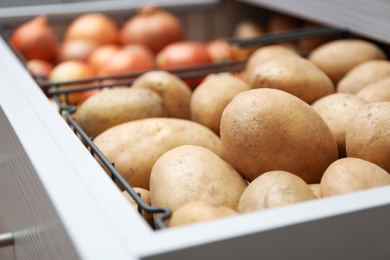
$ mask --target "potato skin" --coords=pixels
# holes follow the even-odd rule
[[[232,99],[235,95],[242,91],[250,89],[248,85],[242,80],[229,73],[217,73],[208,75],[194,91],[191,97],[191,116],[192,120],[206,126],[219,135],[220,131],[220,122],[222,113],[226,106]]]
[[[339,157],[346,157],[346,135],[347,127],[349,123],[355,114],[359,110],[369,102],[355,95],[347,93],[335,93],[324,97],[318,100],[311,105],[319,114],[324,120],[327,124],[335,137],[338,145]]]
[[[311,61],[328,75],[335,85],[354,67],[366,61],[371,60],[380,59],[382,60],[387,59],[386,54],[379,47],[372,43],[364,40],[356,39],[340,39],[338,40],[334,40],[319,46],[309,53],[308,59]]]
[[[107,129],[116,125],[133,120],[152,117],[163,117],[165,114],[165,107],[162,98],[154,92],[146,89],[136,89],[125,87],[115,87],[117,88],[105,89],[93,95],[80,105],[77,110],[77,122],[89,136],[93,138]]]
[[[169,117],[185,119],[191,119],[190,110],[190,106],[191,92],[190,88],[184,81],[174,74],[166,71],[160,70],[153,70],[145,73],[136,78],[132,84],[132,88],[136,88],[149,89],[154,91],[161,96],[164,102],[167,112],[167,116]]]
[[[390,154],[390,102],[386,101],[374,102],[369,103],[360,109],[353,117],[346,130],[346,152],[348,157],[354,157],[361,158],[376,164],[390,173],[390,162],[389,158]]]
[[[321,190],[321,195],[324,197],[339,195],[353,192],[382,186],[386,185],[390,185],[390,174],[382,168],[375,164],[362,159],[350,157],[342,158],[332,163],[326,170],[320,182]]]
[[[195,200],[187,203],[183,205],[173,212],[168,225],[170,227],[174,227],[186,225],[218,219],[231,216],[239,214],[236,211],[230,208],[222,206],[215,206],[205,201]]]
[[[368,85],[376,82],[387,77],[390,77],[390,61],[386,60],[371,60],[362,63],[358,65],[352,69],[341,79],[337,85],[337,92],[350,93],[355,94],[363,88]]]
[[[151,202],[153,206],[167,207],[174,211],[183,205],[194,200],[200,200],[205,201],[215,206],[222,206],[231,208],[236,210],[239,199],[242,193],[247,186],[245,179],[228,163],[210,150],[200,146],[194,145],[183,145],[172,149],[161,155],[153,166],[150,178],[150,188]]]
[[[263,173],[272,170],[284,170],[298,175],[308,183],[318,183],[324,171],[328,165],[338,158],[338,150],[336,141],[329,128],[317,112],[309,105],[300,99],[284,91],[273,89],[262,88],[244,91],[236,95],[223,112],[221,123],[221,139],[228,161],[250,182]]]
[[[273,88],[285,91],[298,97],[307,103],[310,104],[320,98],[335,92],[335,86],[328,76],[311,62],[306,59],[292,55],[288,55],[284,56],[280,56],[269,59],[262,63],[256,65],[252,70],[247,72],[247,82],[252,89],[257,88]]]
[[[364,87],[356,93],[356,95],[368,101],[368,102],[385,101],[390,101],[390,77],[386,77],[386,78],[379,80]]]
[[[198,145],[210,149],[222,158],[226,158],[224,152],[220,138],[216,134],[206,127],[198,123],[189,120],[172,118],[146,118],[132,121],[115,126],[106,130],[95,138],[94,142],[97,146],[108,159],[115,164],[116,168],[133,187],[137,187],[144,188],[149,190],[149,180],[151,169],[158,158],[164,153],[172,148],[186,144]]]
[[[151,206],[150,196],[150,192],[148,190],[141,188],[137,187],[133,187],[133,190],[137,193],[138,193],[141,199],[149,206]],[[155,227],[153,214],[151,214],[147,212],[144,210],[142,210],[142,216],[150,226],[154,229]],[[122,191],[123,196],[129,201],[134,208],[134,209],[138,211],[139,209],[138,204],[133,198],[127,191]]]
[[[239,214],[254,211],[265,210],[271,208],[293,204],[304,201],[315,199],[317,198],[307,183],[299,177],[294,174],[284,171],[270,171],[261,175],[251,182],[245,190],[240,198],[238,209]]]
[[[245,79],[248,83],[248,75],[251,75],[253,70],[257,65],[262,63],[269,59],[274,57],[291,55],[294,56],[300,56],[300,54],[296,51],[292,49],[278,44],[273,44],[275,45],[269,45],[257,48],[250,56],[245,66],[246,77]]]

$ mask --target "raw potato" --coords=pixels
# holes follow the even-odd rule
[[[257,64],[252,71],[247,71],[247,82],[251,88],[272,88],[285,91],[298,97],[307,103],[310,104],[320,98],[335,92],[335,88],[332,82],[326,74],[318,68],[311,62],[306,59],[292,55],[287,55],[285,56],[280,56],[269,59],[262,63]]]
[[[249,19],[244,19],[240,21],[235,25],[233,34],[234,38],[243,39],[248,39],[261,36],[265,33],[265,29],[259,22]]]
[[[344,77],[352,68],[368,60],[383,59],[387,58],[383,50],[374,44],[365,40],[355,39],[339,39],[321,45],[309,53],[308,59],[311,61],[328,75],[335,85],[337,85],[340,79]]]
[[[164,102],[167,112],[167,116],[169,117],[185,119],[191,119],[190,111],[190,107],[191,91],[188,85],[181,79],[177,76],[169,72],[165,71],[160,71],[156,70],[147,72],[135,79],[132,85],[133,88],[143,88],[152,90],[159,94],[162,98]]]
[[[175,147],[187,144],[199,145],[209,149],[222,158],[225,158],[221,140],[216,134],[206,127],[198,123],[188,120],[172,118],[149,118],[136,120],[118,125],[106,130],[95,138],[94,142],[97,146],[108,159],[115,164],[116,168],[129,183],[131,186],[144,188],[149,190],[149,183],[150,173],[155,162],[165,152]]]
[[[116,125],[126,122],[138,119],[154,117],[163,117],[165,114],[165,110],[164,103],[161,97],[153,91],[146,89],[139,89],[124,87],[117,87],[113,88],[105,89],[93,95],[80,105],[77,110],[77,122],[89,136],[93,138],[107,129]]]
[[[382,102],[373,102],[369,103],[356,113],[348,126],[346,133],[346,148],[347,156],[361,158],[376,164],[390,173],[390,159],[389,161],[390,153],[390,102],[384,101]]]
[[[215,74],[209,74],[203,81],[194,91],[191,98],[191,110],[192,120],[206,126],[219,135],[220,129],[220,121],[223,111],[226,106],[232,99],[238,93],[249,89],[249,86],[242,80],[229,73],[217,73]]]
[[[368,85],[364,87],[356,93],[356,95],[368,101],[368,102],[383,101],[390,101],[390,77],[389,77],[382,79]]]
[[[318,183],[323,173],[330,163],[338,159],[338,150],[336,141],[331,131],[319,114],[309,105],[300,99],[286,92],[275,89],[262,88],[245,91],[237,94],[224,110],[221,120],[221,140],[228,160],[249,182],[267,171],[282,170],[296,174],[308,183]]]
[[[348,157],[346,158],[342,158],[331,164],[325,172],[320,183],[321,187],[321,193],[323,197],[333,196],[378,187],[386,185],[390,185],[390,174],[382,168],[373,163],[359,158]]]
[[[137,187],[133,187],[133,189],[136,193],[140,194],[139,195],[143,202],[144,201],[146,205],[151,206],[150,196],[150,192],[148,190],[141,188]],[[154,214],[150,214],[144,210],[142,210],[141,214],[143,215],[142,216],[152,228],[156,228],[155,227],[153,215]],[[125,197],[132,205],[138,212],[139,209],[138,204],[133,198],[127,191],[123,191],[122,193]]]
[[[317,111],[327,124],[335,137],[338,145],[339,157],[345,157],[346,155],[345,141],[346,137],[346,130],[348,125],[355,113],[368,103],[367,101],[355,95],[347,93],[335,93],[330,95],[329,95],[322,98],[313,103],[312,107]]]
[[[228,207],[220,206],[215,206],[207,202],[203,201],[195,200],[197,201],[192,201],[187,203],[183,205],[173,212],[168,225],[169,227],[173,227],[186,225],[218,219],[231,216],[239,214],[236,211]]]
[[[265,173],[258,177],[250,183],[241,196],[238,207],[238,212],[243,213],[262,210],[293,204],[304,201],[316,199],[317,198],[307,183],[296,175],[285,171],[271,171]]]
[[[174,211],[190,201],[199,200],[205,201],[215,206],[222,206],[231,208],[236,210],[240,196],[247,186],[245,179],[229,164],[212,151],[203,147],[195,145],[184,145],[172,149],[166,152],[157,160],[152,169],[150,177],[150,188],[151,202],[153,206],[166,207]]]
[[[355,94],[363,88],[370,84],[374,83],[380,80],[385,78],[390,77],[390,61],[386,60],[370,60],[372,61],[367,61],[355,67],[348,72],[339,82],[337,86],[337,92],[342,92],[351,93]]]
[[[258,65],[256,64],[260,64],[271,58],[273,58],[279,56],[285,56],[290,55],[299,57],[300,55],[298,52],[290,48],[283,46],[275,44],[276,45],[270,45],[262,47],[259,48],[250,55],[246,64],[245,69],[246,74],[249,75],[253,74],[252,70]],[[246,77],[245,81],[249,82],[247,76]]]

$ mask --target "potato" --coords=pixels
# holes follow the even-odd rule
[[[152,91],[147,89],[136,89],[125,87],[117,87],[115,88],[105,89],[93,95],[80,105],[77,110],[77,122],[88,135],[93,138],[107,129],[116,125],[126,122],[138,119],[154,117],[163,117],[165,114],[165,109],[163,101],[159,95]]]
[[[236,211],[230,208],[222,206],[215,206],[205,201],[194,200],[196,201],[191,201],[183,205],[173,212],[171,217],[169,221],[168,227],[174,227],[186,225],[218,219],[231,216],[239,214]]]
[[[327,124],[335,137],[338,145],[339,157],[346,157],[346,150],[345,146],[346,130],[348,125],[355,113],[368,103],[367,101],[355,95],[347,93],[335,93],[324,97],[318,100],[311,105],[317,111]]]
[[[256,21],[251,19],[245,19],[241,20],[234,26],[233,35],[234,38],[243,39],[249,39],[263,35],[266,31],[263,25]]]
[[[306,182],[294,174],[284,171],[275,171],[267,172],[258,177],[250,183],[241,196],[238,205],[238,212],[243,213],[268,209],[287,205],[309,200],[316,199],[316,197],[311,189]]]
[[[390,76],[385,78],[377,81],[373,83],[367,85],[357,92],[356,95],[368,101],[368,102],[383,101],[390,101]]]
[[[186,144],[190,144],[202,146],[211,150],[222,158],[225,158],[224,152],[220,138],[208,128],[198,123],[189,120],[173,118],[149,118],[131,121],[109,128],[94,139],[94,143],[109,160],[114,163],[116,168],[131,186],[149,189],[149,179],[152,168],[157,159],[165,152],[175,147]]]
[[[350,157],[342,158],[332,163],[326,170],[320,182],[321,188],[321,193],[323,197],[327,197],[373,188],[386,185],[390,185],[390,177],[389,173],[377,165],[368,161],[362,159]]]
[[[386,101],[380,102],[372,102],[367,104],[356,113],[349,124],[346,131],[346,152],[348,157],[354,157],[361,158],[376,164],[390,173],[390,159],[389,161],[390,153],[390,102]]]
[[[338,40],[334,40],[319,46],[309,53],[308,58],[311,61],[328,75],[335,85],[337,85],[340,79],[344,77],[347,73],[349,71],[356,66],[368,60],[383,59],[387,59],[385,52],[376,45],[368,41],[359,39],[340,39]]]
[[[300,99],[284,91],[273,89],[262,88],[244,91],[236,95],[226,107],[221,117],[221,139],[228,162],[234,167],[250,182],[260,175],[271,170],[283,170],[296,174],[308,183],[318,183],[324,171],[328,165],[338,158],[338,150],[336,141],[328,126],[317,112],[309,105]]]
[[[272,88],[285,91],[298,97],[309,104],[310,104],[320,98],[335,92],[335,88],[332,82],[327,75],[308,60],[294,55],[287,55],[285,56],[280,56],[269,59],[262,63],[256,65],[252,71],[247,71],[247,82],[251,88]]]
[[[222,206],[231,208],[236,210],[239,199],[242,193],[247,186],[245,179],[229,164],[209,149],[195,145],[183,145],[174,148],[161,155],[155,163],[152,169],[150,177],[150,188],[151,202],[153,206],[162,207],[166,207],[174,211],[190,201],[199,200],[205,201],[215,206]]]
[[[284,56],[289,55],[298,56],[299,58],[300,54],[298,52],[290,48],[281,45],[275,44],[271,45],[269,45],[257,48],[250,56],[245,66],[245,70],[246,76],[245,80],[248,82],[248,80],[249,80],[247,75],[251,75],[253,74],[252,70],[258,65],[256,64],[260,64],[271,58],[273,58],[279,56]]]
[[[247,83],[230,73],[216,73],[214,74],[209,74],[203,81],[194,91],[191,98],[191,114],[192,120],[206,126],[219,135],[220,129],[220,120],[223,110],[236,94],[242,91],[250,89]]]
[[[386,60],[372,60],[361,63],[349,71],[339,82],[337,86],[337,92],[353,93],[354,94],[369,84],[374,83],[380,80],[390,76],[390,61]]]
[[[150,196],[150,192],[148,190],[141,188],[137,187],[133,187],[133,190],[137,193],[138,193],[143,202],[145,202],[146,205],[151,206]],[[141,211],[142,216],[152,228],[155,228],[154,220],[153,216],[154,215],[149,213],[144,210]],[[122,193],[125,197],[132,205],[137,211],[139,211],[139,207],[138,204],[130,194],[126,191],[122,191]]]
[[[191,90],[187,84],[181,79],[176,75],[166,71],[154,70],[144,73],[134,80],[132,84],[132,88],[140,88],[149,89],[154,91],[160,95],[164,102],[167,112],[167,116],[169,117],[185,119],[191,119],[190,108]]]

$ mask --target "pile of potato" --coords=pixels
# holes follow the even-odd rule
[[[135,79],[131,85],[69,93],[64,100],[67,104],[77,106],[76,121],[119,172],[149,206],[170,208],[173,216],[165,223],[170,227],[205,221],[363,190],[390,184],[390,61],[385,52],[373,43],[363,39],[336,39],[332,36],[310,38],[272,45],[242,49],[226,43],[209,48],[224,39],[214,39],[208,45],[209,63],[247,59],[246,68],[238,73],[222,73],[208,74],[195,88],[176,75],[163,70],[168,67],[156,66],[163,56],[156,55],[166,46],[172,27],[158,31],[168,37],[155,36],[164,46],[155,46],[158,41],[149,36],[151,45],[128,38],[129,22],[139,19],[151,18],[150,13],[170,20],[177,29],[181,30],[179,20],[156,6],[150,6],[121,26],[104,14],[94,13],[78,17],[66,29],[60,43],[46,17],[42,15],[16,29],[9,43],[26,57],[28,69],[34,74],[44,74],[51,82],[68,81],[140,71],[146,71]],[[234,29],[233,37],[243,39],[310,26],[314,24],[283,15],[270,16],[265,27],[251,20],[242,20]],[[155,216],[143,211],[142,215],[153,229]],[[183,40],[179,30],[171,39],[174,43]],[[136,207],[134,199],[124,190],[123,195]],[[142,33],[147,28],[143,19],[142,26]],[[307,57],[301,56],[302,51],[309,52]],[[174,56],[187,56],[183,53]]]
[[[166,71],[150,71],[139,76],[131,87],[115,87],[98,92],[79,105],[76,116],[78,122],[99,148],[133,187],[142,191],[141,197],[151,206],[166,207],[172,210],[172,218],[166,223],[170,227],[205,221],[363,190],[390,184],[390,62],[384,52],[373,43],[360,39],[339,39],[323,44],[311,51],[307,58],[301,57],[295,50],[282,45],[271,45],[257,48],[251,55],[241,77],[231,73],[209,74],[195,90],[191,91],[183,80]],[[145,218],[153,225],[153,216],[145,214]]]

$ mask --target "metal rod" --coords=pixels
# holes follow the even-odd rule
[[[229,42],[236,45],[240,47],[249,47],[258,46],[277,43],[295,40],[305,38],[310,38],[319,36],[332,35],[339,35],[347,33],[347,31],[342,29],[337,28],[325,27],[315,27],[309,28],[302,28],[289,31],[285,32],[275,33],[271,33],[267,34],[257,37],[249,39],[228,39]]]
[[[4,234],[0,234],[0,248],[13,245],[14,243],[14,238],[12,233],[2,233]]]

